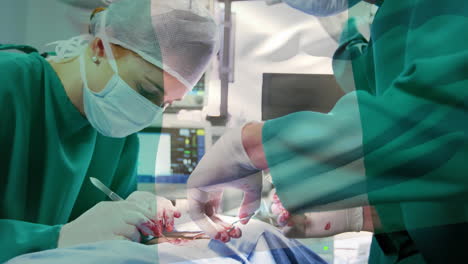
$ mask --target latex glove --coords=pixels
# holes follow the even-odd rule
[[[332,211],[316,212],[312,212],[299,215],[291,215],[282,205],[277,195],[273,194],[273,202],[271,206],[271,210],[274,215],[277,215],[277,222],[279,226],[283,226],[283,233],[289,237],[314,238],[327,237],[346,232],[358,232],[362,230],[363,224],[363,211],[362,207]]]
[[[154,235],[151,229],[155,229],[154,224],[151,220],[152,215],[150,211],[140,206],[133,202],[125,201],[111,201],[107,202],[100,202],[73,221],[63,226],[59,235],[58,248],[73,246],[78,244],[95,242],[105,240],[129,240],[139,242],[141,238],[139,230],[145,235]]]
[[[274,193],[272,197],[271,211],[274,216],[276,216],[276,222],[277,226],[283,227],[287,225],[287,224],[290,225],[294,224],[290,220],[291,215],[290,214],[283,206],[280,201],[279,198],[273,190],[272,192]]]
[[[146,209],[149,210],[152,216],[153,217],[149,218],[155,222],[155,229],[152,230],[157,237],[161,236],[162,232],[166,231],[171,233],[174,229],[174,218],[180,218],[181,214],[171,201],[163,197],[157,196],[149,192],[135,191],[125,200],[133,202]]]
[[[189,214],[193,221],[209,236],[213,239],[228,242],[231,238],[237,238],[241,236],[240,228],[235,228],[228,233],[227,231],[232,227],[231,224],[223,221],[217,216],[217,206],[219,205],[224,188],[236,188],[244,191],[244,197],[239,212],[239,218],[244,218],[253,214],[260,207],[262,184],[262,177],[258,170],[251,162],[244,149],[242,141],[242,126],[231,130],[224,134],[208,152],[203,157],[191,175],[188,181],[188,189],[187,193],[189,206]],[[240,222],[245,225],[249,219]]]

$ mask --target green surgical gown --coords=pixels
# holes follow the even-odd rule
[[[371,31],[371,42],[367,42],[352,30],[345,33],[335,59],[351,59],[352,77],[341,81],[355,81],[347,86],[356,89],[339,100],[331,113],[300,112],[266,122],[263,131],[263,143],[270,171],[279,196],[285,207],[294,213],[317,210],[329,210],[367,205],[374,206],[383,225],[375,230],[369,263],[466,263],[468,243],[468,36],[468,2],[463,0],[384,0],[377,13]]]
[[[138,147],[138,140],[136,134],[122,139],[107,138],[99,134],[78,111],[69,99],[60,80],[48,62],[36,53],[26,54],[0,52],[0,206],[0,263],[21,254],[55,248],[62,225],[76,218],[97,203],[106,199],[105,195],[90,184],[89,177],[96,177],[125,198],[136,189],[136,166]]]

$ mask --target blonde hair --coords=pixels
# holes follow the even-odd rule
[[[88,28],[88,34],[73,37],[67,40],[57,41],[47,44],[50,45],[56,45],[55,50],[56,55],[49,58],[51,60],[57,63],[67,63],[74,60],[78,56],[87,48],[92,40],[95,33],[93,29],[94,25],[93,20],[97,14],[106,10],[106,8],[102,7],[98,7],[93,10],[90,16],[90,24]],[[115,58],[117,59],[133,53],[135,53],[118,45],[110,43]]]

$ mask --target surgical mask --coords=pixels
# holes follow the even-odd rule
[[[292,7],[306,13],[317,16],[330,16],[344,11],[361,1],[362,0],[281,0],[286,3]]]
[[[161,117],[164,110],[163,108],[155,105],[134,90],[118,75],[117,66],[113,57],[108,55],[108,57],[112,57],[109,62],[114,71],[114,74],[105,86],[103,90],[97,93],[89,89],[87,81],[85,68],[84,53],[80,57],[80,68],[83,85],[83,91],[84,109],[88,120],[95,129],[105,136],[117,138],[122,138],[139,131],[144,128],[152,124],[157,118]],[[111,52],[110,46],[106,51]]]

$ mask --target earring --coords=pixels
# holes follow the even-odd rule
[[[94,56],[91,58],[94,63],[98,65],[100,64],[100,63],[99,59],[95,56]]]

